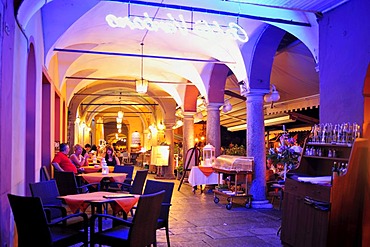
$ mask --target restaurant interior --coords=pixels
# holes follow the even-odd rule
[[[192,165],[205,164],[209,158],[215,165],[218,157],[226,163],[238,163],[232,155],[240,156],[240,162],[249,162],[248,157],[253,159],[253,168],[245,174],[245,186],[239,186],[247,199],[245,206],[257,209],[268,209],[273,207],[268,199],[266,177],[271,150],[283,145],[283,141],[294,136],[294,143],[288,144],[299,146],[301,156],[293,168],[284,163],[280,171],[284,173],[279,191],[283,191],[287,177],[287,199],[283,203],[283,216],[281,241],[288,246],[299,246],[299,242],[307,242],[307,246],[324,246],[328,244],[346,243],[355,239],[358,247],[370,244],[370,213],[364,210],[370,206],[370,147],[368,140],[370,136],[370,3],[365,0],[303,0],[299,1],[247,0],[188,1],[174,0],[102,0],[87,1],[65,0],[29,0],[19,1],[5,0],[0,3],[1,37],[0,84],[0,144],[1,208],[0,241],[2,246],[16,246],[20,243],[14,222],[16,210],[13,206],[24,200],[7,194],[32,197],[31,184],[62,176],[52,162],[63,143],[68,143],[72,155],[75,144],[96,146],[99,150],[89,158],[91,171],[98,171],[99,175],[78,176],[76,182],[80,186],[80,178],[96,190],[122,190],[129,183],[126,192],[139,195],[128,198],[130,206],[124,208],[112,194],[119,206],[117,212],[125,211],[127,215],[133,206],[163,200],[164,194],[156,193],[156,198],[142,195],[145,178],[140,181],[138,172],[123,171],[107,182],[100,175],[114,174],[113,167],[104,174],[103,159],[92,160],[108,146],[112,146],[122,165],[140,167],[164,180],[188,179]],[[328,218],[320,230],[323,236],[316,243],[306,240],[287,225],[293,221],[284,209],[292,211],[292,202],[296,195],[288,189],[297,182],[286,174],[295,175],[294,169],[309,176],[331,176],[330,191],[325,191],[327,198],[308,195],[312,205],[321,208],[324,201],[330,203],[332,211],[326,210],[323,217],[304,210],[310,216]],[[339,141],[319,136],[320,145],[315,143],[316,134],[328,129],[338,138],[331,126],[344,126],[351,125],[351,138]],[[338,212],[344,208],[347,200],[338,195],[339,190],[356,205],[358,213],[343,219]],[[349,236],[333,237],[343,223],[360,225]],[[348,164],[335,170],[345,169],[343,176],[333,182],[332,160]],[[87,199],[91,204],[92,213],[104,213],[104,203],[93,204],[95,197]],[[329,161],[320,154],[310,155],[311,149],[330,152]],[[97,243],[106,237],[99,231],[90,238]],[[219,185],[223,168],[216,167],[213,171]],[[142,183],[141,192],[133,192],[132,182]],[[232,209],[232,196],[227,198],[226,209]],[[208,143],[212,146],[211,153],[203,152]],[[235,175],[235,197],[238,183],[237,171]],[[320,168],[316,164],[330,165],[330,169]],[[36,211],[38,201],[29,200],[30,205],[34,203]],[[70,198],[62,198],[59,202],[67,203]]]

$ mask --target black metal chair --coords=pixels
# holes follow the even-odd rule
[[[72,172],[67,172],[55,171],[54,173],[54,177],[56,181],[59,192],[61,196],[77,194],[100,190],[100,183],[92,183],[83,185],[79,185],[77,182],[75,174]]]
[[[165,190],[157,193],[140,196],[135,214],[131,221],[106,214],[96,214],[91,216],[90,235],[90,243],[93,247],[94,244],[100,244],[112,246],[134,246],[141,247],[153,245],[156,246],[156,231],[157,221],[160,214],[162,201],[163,201]],[[102,231],[95,232],[95,223],[97,218],[107,218],[113,220],[113,227]]]
[[[131,194],[135,194],[140,195],[142,194],[148,171],[147,169],[143,170],[140,170],[136,171],[136,172],[133,182],[131,186],[124,186],[124,185],[121,187],[123,191],[127,191]]]
[[[59,218],[67,216],[67,212],[66,208],[63,207],[63,202],[56,197],[60,196],[57,186],[57,185],[55,180],[48,180],[50,181],[45,181],[34,183],[30,183],[29,185],[31,193],[33,197],[38,197],[41,199],[44,208],[48,208],[50,211],[50,215],[47,215],[51,222],[52,221]]]
[[[131,186],[132,184],[133,178],[132,180],[134,170],[134,166],[130,166],[128,165],[124,166],[116,165],[114,168],[113,173],[127,173],[127,175],[125,181],[121,183],[114,182],[110,182],[109,180],[107,188],[108,191],[117,191],[121,190],[119,186],[119,185],[123,186],[127,188]]]
[[[115,182],[110,182],[111,186],[109,186],[108,191],[120,192],[125,191],[131,194],[135,194],[140,195],[142,194],[145,182],[148,172],[148,170],[147,169],[143,170],[137,170],[134,178],[132,184],[121,183]],[[121,185],[119,189],[118,185]],[[112,186],[113,184],[114,186],[114,187]]]
[[[8,194],[8,198],[13,212],[18,234],[18,247],[35,246],[41,246],[45,247],[54,246],[68,246],[82,242],[86,246],[88,246],[88,218],[86,214],[82,213],[70,215],[52,223],[48,223],[40,197],[27,197]],[[75,217],[83,218],[84,224],[84,230],[82,231],[73,229],[59,224],[59,223]]]
[[[170,247],[169,230],[169,213],[174,186],[174,182],[167,182],[151,180],[147,180],[144,191],[144,195],[155,193],[160,191],[165,190],[165,195],[162,204],[161,212],[157,222],[157,229],[165,228],[166,233],[167,245],[169,247]]]

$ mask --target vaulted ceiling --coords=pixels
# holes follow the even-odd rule
[[[238,81],[248,80],[246,55],[241,53],[243,48],[256,46],[256,39],[266,25],[273,25],[286,31],[274,59],[270,82],[275,85],[281,96],[280,100],[273,105],[266,103],[266,118],[292,110],[318,106],[319,78],[317,70],[318,56],[318,31],[316,19],[332,8],[347,1],[331,0],[261,0],[249,1],[239,0],[231,1],[213,0],[199,1],[159,0],[143,1],[137,0],[101,1],[54,0],[50,1],[25,1],[21,4],[17,17],[23,28],[40,13],[42,18],[45,57],[44,63],[54,81],[58,84],[60,90],[65,92],[68,106],[88,121],[102,116],[106,121],[115,121],[116,113],[121,108],[127,117],[137,117],[145,121],[154,117],[164,119],[169,112],[167,108],[183,107],[186,97],[186,86],[195,85],[199,94],[207,100],[209,69],[214,64],[225,64],[230,70],[225,89],[225,100],[230,102],[232,110],[226,113],[221,110],[221,126],[230,127],[246,123],[245,98],[241,96]],[[237,23],[241,28],[236,36],[239,40],[231,39],[204,32],[194,32],[199,21],[203,21],[202,28],[206,28],[205,22],[215,28],[215,20],[223,31],[228,30],[229,23]],[[135,90],[135,81],[142,78],[149,81],[148,94],[138,94]],[[134,28],[135,19],[145,26]],[[154,30],[153,21],[162,25],[158,30]],[[246,31],[249,41],[243,43],[244,36],[242,30]],[[197,110],[202,112],[204,121],[207,113],[203,108]]]

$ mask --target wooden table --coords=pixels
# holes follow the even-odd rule
[[[126,216],[138,201],[140,196],[139,195],[125,194],[121,193],[105,192],[99,191],[101,192],[95,192],[89,193],[61,196],[57,197],[62,200],[66,204],[67,204],[71,211],[75,213],[79,210],[84,212],[91,204],[91,214],[95,214],[95,207],[98,214],[103,212],[102,208],[104,204],[110,204],[114,214],[119,213],[122,209],[126,214]],[[99,230],[101,230],[102,222],[99,222]]]

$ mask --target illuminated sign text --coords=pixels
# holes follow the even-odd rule
[[[244,43],[248,41],[248,36],[245,30],[240,26],[236,23],[230,22],[227,27],[221,27],[216,21],[212,21],[212,23],[208,23],[207,21],[203,20],[199,20],[194,23],[191,30],[187,28],[187,25],[182,15],[178,15],[179,19],[177,21],[171,14],[167,14],[168,20],[153,20],[149,17],[148,13],[144,13],[144,17],[118,17],[112,14],[107,14],[106,19],[108,25],[114,28],[124,28],[128,27],[132,30],[138,29],[139,30],[158,31],[162,31],[166,33],[174,34],[178,32],[186,36],[190,32],[192,32],[200,35],[211,34],[222,35],[230,38]]]

